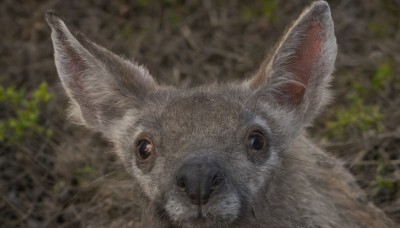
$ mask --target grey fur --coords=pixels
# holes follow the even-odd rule
[[[328,155],[309,140],[304,130],[330,100],[329,83],[334,66],[337,48],[333,24],[328,4],[322,0],[312,4],[287,31],[270,56],[266,58],[253,78],[245,82],[220,85],[208,85],[187,89],[159,86],[143,67],[123,59],[88,40],[80,34],[73,35],[61,20],[51,12],[46,14],[46,19],[52,30],[52,36],[58,73],[71,101],[70,115],[89,128],[100,132],[113,143],[119,156],[142,190],[134,200],[141,200],[139,195],[143,193],[149,199],[142,202],[142,221],[138,221],[135,227],[392,227],[396,226],[381,211],[366,201],[366,197],[356,184],[350,173],[344,169],[342,163]],[[217,162],[224,173],[224,183],[213,192],[208,203],[200,206],[191,203],[186,195],[175,185],[178,169],[190,159]],[[245,147],[246,133],[255,129],[266,135],[268,146],[260,151],[251,151]],[[144,135],[151,138],[155,149],[151,158],[145,161],[139,160],[135,153],[138,141]]]

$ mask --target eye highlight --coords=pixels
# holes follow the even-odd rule
[[[265,135],[262,132],[258,131],[252,131],[247,134],[246,142],[246,146],[248,149],[255,150],[261,150],[265,148],[267,143]]]
[[[146,138],[145,138],[138,141],[137,146],[136,153],[138,158],[142,160],[146,160],[150,158],[154,152],[154,146],[151,140]]]

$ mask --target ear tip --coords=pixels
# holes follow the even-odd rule
[[[329,5],[326,1],[320,0],[318,1],[316,1],[311,5],[310,10],[311,11],[315,12],[317,14],[326,14],[330,15],[331,14],[330,10],[330,6]]]
[[[56,11],[51,10],[47,10],[45,14],[45,18],[48,24],[51,28],[57,27],[57,25],[61,20],[55,12]]]
[[[312,5],[312,6],[317,7],[323,9],[327,9],[328,11],[330,7],[329,6],[328,2],[324,0],[316,0],[318,1],[314,1]]]
[[[310,7],[308,7],[308,9],[303,12],[303,16],[304,16],[302,21],[306,21],[307,24],[310,20],[316,22],[320,22],[326,29],[331,28],[333,29],[333,21],[329,4],[325,1],[320,0],[312,3]]]

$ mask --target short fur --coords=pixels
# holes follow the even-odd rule
[[[118,56],[90,41],[80,34],[71,33],[61,19],[51,12],[46,14],[46,19],[52,30],[52,37],[55,53],[55,61],[59,76],[71,102],[70,114],[80,123],[93,130],[100,132],[113,143],[119,156],[142,190],[134,200],[143,200],[138,196],[142,194],[148,199],[141,201],[142,221],[138,221],[135,227],[381,227],[395,227],[394,223],[386,217],[384,213],[368,202],[364,193],[360,190],[351,174],[344,168],[341,162],[328,155],[309,140],[304,130],[330,100],[329,83],[334,67],[337,49],[334,27],[328,4],[323,1],[317,1],[307,8],[287,31],[276,47],[264,61],[254,77],[244,82],[220,85],[206,85],[189,89],[183,89],[158,85],[145,68]],[[214,162],[223,176],[223,181],[211,194],[207,203],[196,204],[189,200],[188,195],[177,186],[177,177],[182,166],[194,160],[200,166]],[[256,151],[248,148],[246,143],[248,132],[259,131],[266,138],[267,146]],[[148,160],[140,160],[136,153],[138,145],[143,137],[150,137],[155,149]]]

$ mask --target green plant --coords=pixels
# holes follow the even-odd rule
[[[375,180],[373,184],[375,188],[376,193],[384,191],[387,193],[392,194],[399,190],[400,190],[400,183],[399,179],[396,179],[396,175],[390,175],[394,173],[393,172],[390,168],[390,166],[385,165],[385,163],[381,161],[377,167],[376,169],[376,173]]]
[[[246,5],[242,7],[240,12],[242,17],[247,20],[252,19],[258,17],[262,17],[272,21],[276,20],[276,15],[275,13],[278,6],[278,1],[276,0],[259,0],[253,5]]]
[[[137,0],[137,2],[140,6],[145,7],[147,7],[149,4],[149,0]]]
[[[165,13],[166,15],[167,20],[168,18],[169,24],[170,22],[172,26],[178,26],[183,20],[183,16],[181,11],[179,10],[171,9],[167,9]]]
[[[370,19],[372,20],[369,20],[367,25],[370,32],[375,35],[378,36],[382,37],[387,36],[391,29],[389,25],[384,22],[378,21],[376,19],[374,20]]]
[[[393,70],[391,65],[389,61],[386,61],[381,64],[377,66],[376,70],[372,78],[372,83],[373,87],[376,92],[381,92],[384,88],[384,86],[390,82],[392,80],[393,76]]]
[[[66,183],[62,180],[58,180],[53,186],[52,188],[53,192],[57,193],[61,193],[66,186]]]
[[[390,192],[394,191],[396,189],[395,182],[394,180],[390,178],[386,178],[380,175],[377,175],[375,181],[378,187],[386,190]]]
[[[36,135],[43,135],[47,137],[51,137],[52,133],[50,129],[48,129],[41,125],[39,118],[42,112],[42,109],[47,102],[53,97],[48,91],[47,84],[44,82],[39,85],[40,86],[29,94],[23,89],[18,90],[13,86],[5,88],[0,85],[0,107],[3,111],[0,115],[0,142],[8,145],[16,143],[20,143]]]
[[[94,172],[95,171],[95,167],[89,164],[87,164],[81,167],[77,170],[77,179],[80,187],[81,186],[85,186],[87,184],[87,180],[88,176]]]
[[[379,106],[375,105],[365,105],[360,98],[353,101],[351,106],[347,108],[343,107],[338,108],[336,111],[335,119],[331,121],[328,121],[326,126],[330,135],[335,136],[341,135],[346,138],[346,130],[350,128],[354,131],[360,132],[364,132],[370,129],[382,130],[383,125],[381,122],[383,119],[383,115],[380,111]]]
[[[383,91],[386,85],[391,82],[393,76],[393,72],[390,61],[385,61],[377,66],[371,77],[371,84],[366,86],[358,81],[352,82],[352,93],[346,98],[349,102],[350,106],[345,107],[343,106],[336,109],[335,114],[335,118],[332,120],[327,122],[327,132],[329,136],[339,136],[346,137],[349,132],[352,134],[357,133],[361,133],[372,129],[380,132],[384,127],[383,122],[384,117],[378,105],[370,105],[365,103],[364,100],[370,96],[375,95]]]

